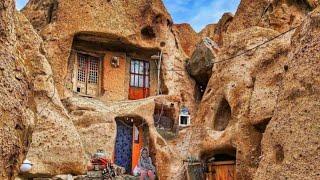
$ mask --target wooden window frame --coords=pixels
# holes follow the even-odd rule
[[[149,88],[150,90],[150,62],[148,61],[135,58],[131,58],[130,61],[130,87],[141,88]],[[140,63],[143,63],[143,73],[140,73]],[[136,62],[139,62],[138,69],[136,72],[136,66],[135,65],[131,64]],[[140,79],[141,75],[143,78],[143,82],[141,87],[140,85]],[[146,84],[146,78],[148,78],[148,84]],[[134,78],[133,81],[133,85],[132,82],[132,74]],[[137,84],[137,86],[135,79],[138,78]],[[146,68],[147,66],[148,63],[148,69]],[[132,66],[133,68],[133,73],[132,70]]]

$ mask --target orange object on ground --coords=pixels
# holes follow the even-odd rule
[[[134,137],[132,144],[133,144],[132,151],[132,172],[133,170],[138,164],[138,162],[140,158],[140,151],[143,146],[143,127],[139,127],[138,130],[139,128],[139,141],[137,142]],[[133,127],[133,138],[134,136],[135,137],[135,131]]]

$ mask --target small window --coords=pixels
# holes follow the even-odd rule
[[[187,107],[183,106],[180,110],[179,121],[179,126],[189,126],[190,124],[190,116],[189,111]]]
[[[180,115],[179,118],[179,126],[189,126],[190,124],[190,115]]]
[[[148,71],[150,71],[149,66],[150,68],[149,62],[145,61],[132,59],[131,61],[130,82],[130,86],[132,87],[145,88],[149,88],[150,86],[150,81],[149,83],[150,78],[149,76],[150,72]]]

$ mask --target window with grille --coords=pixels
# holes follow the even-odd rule
[[[88,83],[94,84],[98,84],[98,80],[99,64],[99,60],[96,58],[91,57],[89,58],[88,67],[89,75],[88,79]]]
[[[98,89],[99,80],[99,76],[100,60],[98,57],[94,57],[89,55],[78,53],[78,64],[77,79],[78,81],[77,90],[75,91],[90,95],[97,89]]]
[[[149,88],[150,86],[150,74],[149,76],[150,70],[150,66],[149,62],[140,60],[132,59],[131,61],[130,80],[130,86],[133,87]]]
[[[80,55],[78,57],[78,81],[85,83],[87,78],[86,79],[87,66],[86,68],[87,64],[87,60],[86,56]]]

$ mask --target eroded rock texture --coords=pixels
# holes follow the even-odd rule
[[[184,23],[186,24],[175,24],[173,27],[174,30],[177,36],[177,38],[179,41],[179,43],[186,54],[190,57],[194,51],[197,43],[201,40],[200,39],[198,35],[191,26],[192,25],[188,24]]]
[[[313,9],[307,1],[300,0],[296,1],[278,0],[259,0],[255,1],[247,0],[242,0],[240,4],[236,13],[233,21],[228,29],[228,32],[234,32],[248,28],[253,26],[257,26],[274,29],[280,32],[283,32],[288,30],[299,25],[302,21],[306,14]]]
[[[317,10],[313,11],[296,31],[292,39],[292,46],[289,54],[289,58],[286,62],[287,70],[284,75],[277,105],[274,116],[267,128],[262,141],[262,150],[263,156],[258,169],[255,175],[255,179],[268,179],[272,178],[283,179],[317,179],[320,177],[319,160],[319,137],[320,133],[319,124],[320,121],[319,116],[320,95],[319,91],[320,83],[319,78],[320,58],[319,54],[320,46],[320,25],[320,7]]]
[[[214,158],[231,159],[236,161],[236,179],[319,179],[319,115],[319,86],[320,16],[319,1],[260,0],[256,1],[242,0],[236,14],[225,13],[218,23],[208,26],[197,35],[188,24],[174,25],[161,0],[114,1],[90,0],[30,0],[22,14],[16,11],[12,0],[0,1],[0,117],[0,179],[13,179],[18,173],[18,167],[26,157],[34,164],[29,174],[19,174],[23,177],[50,177],[61,174],[81,175],[86,173],[86,165],[91,155],[99,149],[106,151],[109,160],[114,156],[118,120],[126,118],[139,121],[145,128],[153,162],[156,166],[159,179],[187,179],[186,164],[182,160],[193,159],[205,162]],[[77,96],[68,86],[68,70],[74,43],[79,41],[89,42],[91,48],[108,48],[113,51],[149,51],[150,56],[162,52],[160,95],[144,99],[131,101],[127,100],[106,102],[102,99]],[[181,107],[187,106],[191,115],[191,126],[179,127],[178,117]],[[158,121],[162,120],[161,114],[165,114],[167,119],[173,119],[174,126],[171,133],[159,131]],[[196,102],[197,89],[199,85],[206,87],[203,97]],[[207,36],[214,41],[210,47],[202,40]],[[188,76],[187,69],[195,80]],[[192,57],[187,64],[188,55]]]
[[[0,150],[0,179],[9,179],[14,177],[17,173],[16,169],[23,159],[27,151],[30,141],[30,133],[35,120],[33,108],[31,103],[33,99],[31,90],[28,83],[28,78],[26,72],[25,61],[20,57],[16,47],[17,40],[16,31],[15,18],[13,15],[15,11],[14,1],[0,1],[0,80],[0,99],[1,97],[0,106]]]
[[[85,163],[81,158],[84,152],[78,135],[70,119],[66,113],[61,103],[53,81],[51,67],[43,54],[42,41],[26,18],[16,11],[12,1],[3,1],[1,13],[1,28],[1,54],[2,72],[1,80],[3,83],[2,93],[1,128],[1,152],[2,156],[1,160],[2,166],[1,175],[5,178],[11,178],[17,174],[17,170],[23,159],[27,158],[34,163],[34,170],[38,173],[43,173],[47,174],[59,172],[72,173],[83,173]],[[68,154],[68,150],[74,151],[73,155]]]
[[[214,35],[215,29],[217,25],[218,24],[210,24],[208,25],[198,33],[201,38],[209,37],[213,37]]]
[[[56,108],[51,111],[59,111],[55,118],[74,126],[66,130],[62,128],[62,135],[57,135],[53,141],[49,140],[42,143],[35,143],[28,153],[28,157],[44,157],[41,149],[46,147],[47,143],[57,143],[58,146],[63,145],[71,150],[59,149],[68,152],[74,152],[78,155],[79,165],[75,167],[71,162],[67,167],[69,160],[52,157],[53,161],[48,166],[41,165],[42,169],[34,168],[32,174],[42,174],[44,169],[51,175],[69,172],[81,175],[83,162],[87,161],[90,155],[101,149],[107,151],[109,159],[113,158],[116,130],[116,118],[136,116],[146,121],[148,125],[154,154],[159,178],[170,178],[178,171],[160,162],[173,162],[180,161],[174,153],[172,149],[163,139],[155,129],[154,120],[155,107],[154,100],[144,100],[140,103],[130,102],[119,102],[114,105],[103,102],[98,98],[92,102],[88,99],[83,97],[77,97],[67,85],[68,79],[68,65],[74,42],[85,39],[92,46],[87,48],[103,47],[113,51],[120,51],[125,50],[129,52],[141,49],[155,54],[162,52],[163,57],[160,77],[162,81],[160,93],[175,97],[165,106],[173,106],[175,113],[179,113],[179,107],[183,105],[188,107],[193,118],[196,108],[194,101],[194,92],[195,84],[191,78],[185,70],[185,61],[187,57],[174,31],[172,21],[161,1],[149,1],[141,0],[128,3],[127,1],[66,1],[32,1],[28,3],[23,12],[42,37],[46,56],[52,67],[53,77],[56,87],[46,86],[51,90],[48,95],[59,94],[68,110],[62,108],[59,100],[49,108]],[[45,137],[49,133],[41,133],[47,131],[52,124],[45,122],[39,133],[33,133],[34,139]],[[75,131],[76,135],[69,141],[63,139],[63,135]],[[84,148],[73,149],[74,145],[80,145]],[[51,113],[43,117],[50,118]],[[51,133],[55,134],[55,130],[51,129]],[[83,153],[82,156],[76,153]],[[66,166],[68,170],[63,170]],[[66,144],[70,143],[71,147]]]
[[[217,55],[218,51],[218,47],[214,42],[209,39],[204,39],[198,44],[197,44],[196,48],[191,57],[188,61],[187,64],[187,69],[189,73],[196,81],[199,85],[204,87],[204,90],[212,74],[212,70],[214,62],[214,60]]]
[[[213,72],[199,108],[196,118],[198,126],[193,129],[194,133],[193,139],[199,139],[200,143],[197,145],[193,144],[191,151],[198,152],[199,157],[205,160],[217,154],[225,153],[232,156],[236,156],[237,166],[237,178],[242,179],[251,179],[259,165],[259,159],[261,155],[261,150],[260,143],[263,131],[255,127],[267,122],[268,118],[272,117],[276,102],[283,69],[290,43],[290,36],[285,36],[270,43],[243,55],[238,56],[236,55],[262,43],[278,34],[275,30],[254,27],[246,30],[231,34],[225,37],[225,45],[221,50],[216,59],[216,62],[222,61],[213,65]],[[224,61],[224,60],[234,56],[233,60]]]
[[[61,102],[59,95],[55,87],[55,83],[52,77],[52,71],[49,63],[43,54],[44,50],[42,46],[42,39],[36,34],[28,20],[21,14],[17,12],[15,25],[17,26],[16,34],[18,38],[18,43],[17,48],[21,53],[22,58],[25,59],[25,65],[28,69],[27,70],[33,94],[33,101],[30,102],[30,107],[34,106],[36,114],[36,119],[31,137],[32,141],[29,148],[26,158],[31,161],[34,165],[32,170],[34,173],[45,174],[70,173],[84,173],[86,163],[83,159],[84,151],[77,132]],[[74,153],[69,154],[70,151]]]

